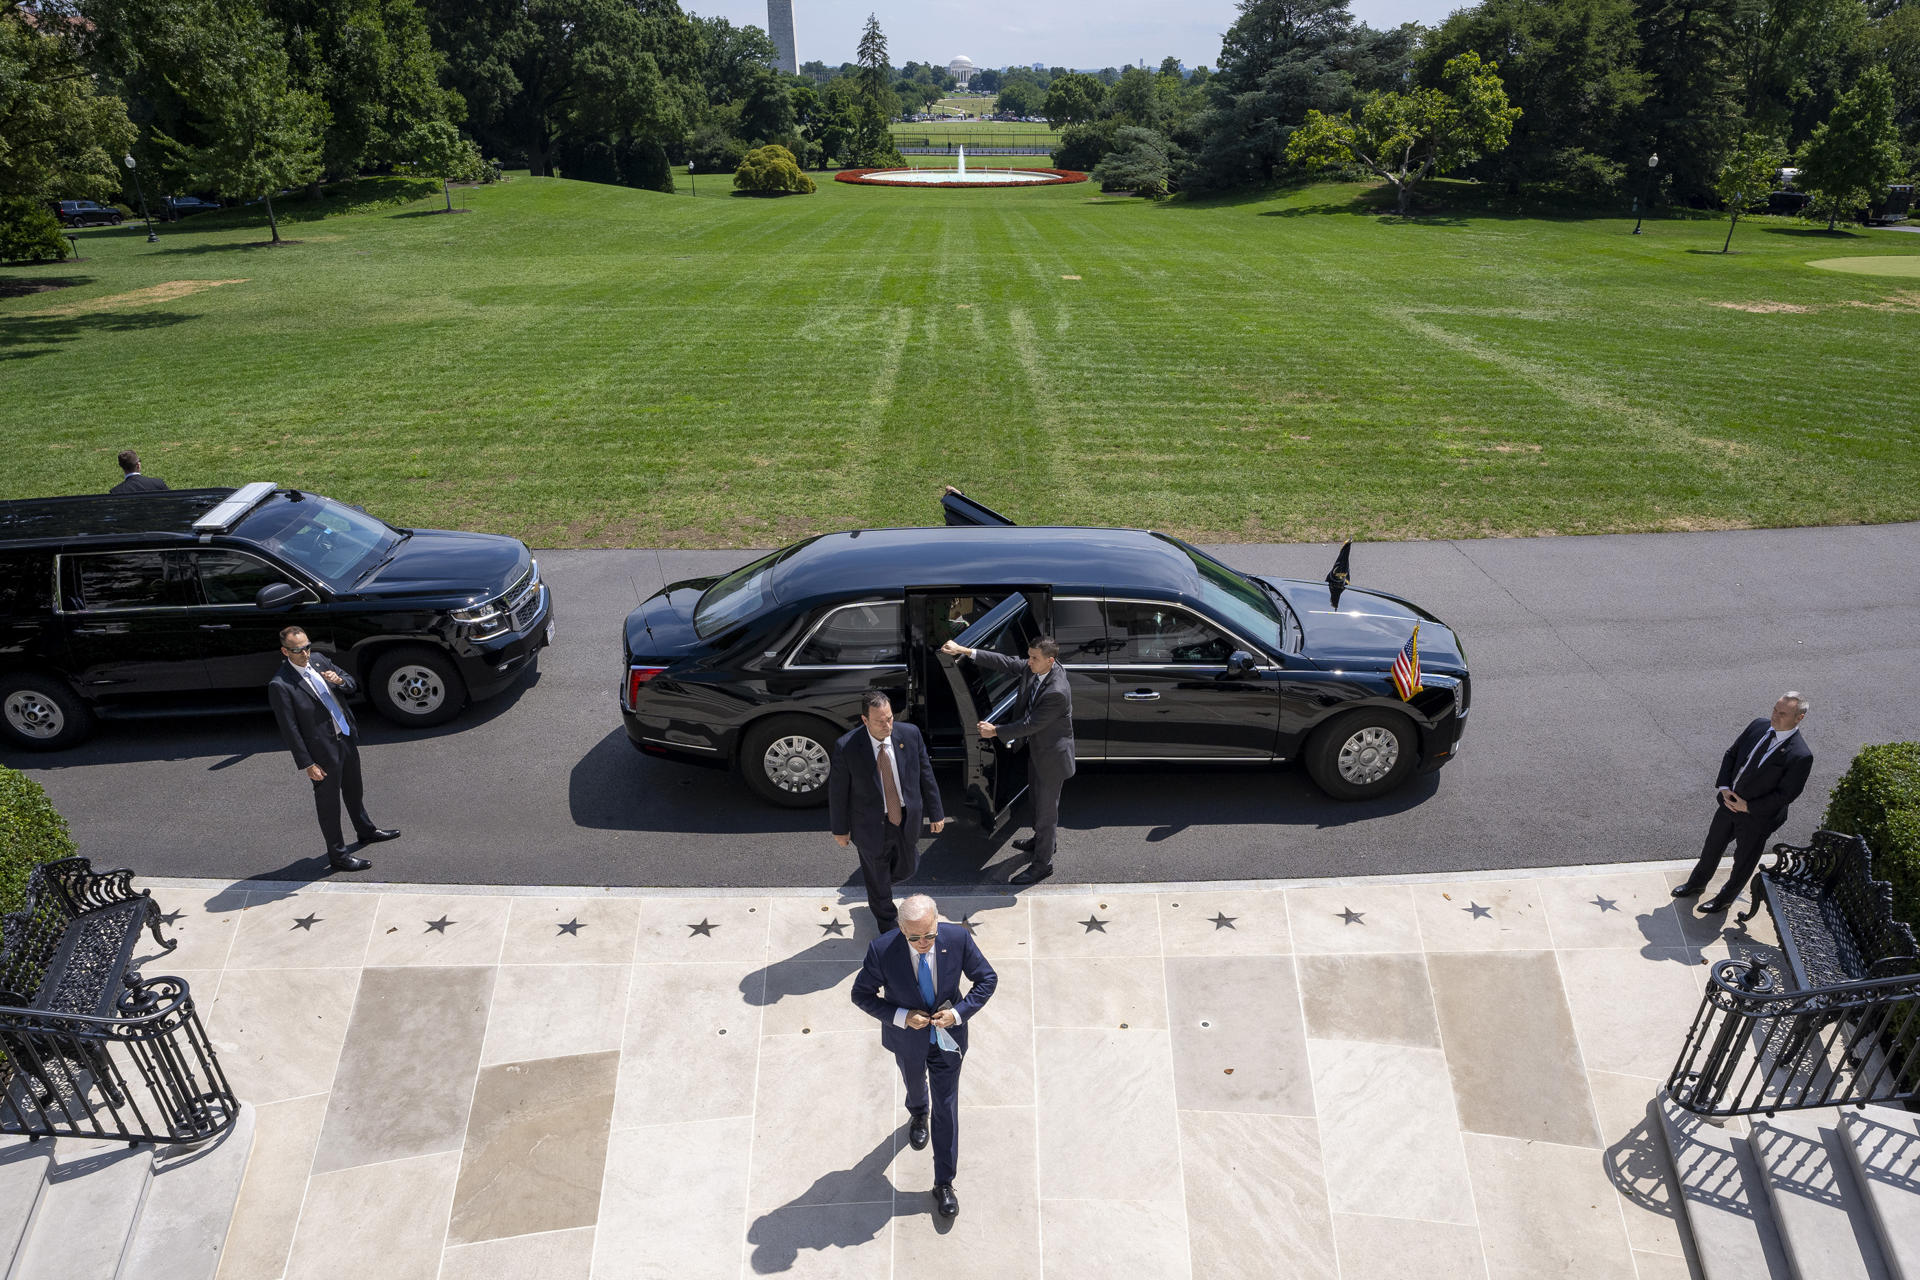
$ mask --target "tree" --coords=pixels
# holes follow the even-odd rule
[[[849,158],[853,167],[903,167],[905,163],[891,139],[890,122],[898,112],[897,100],[892,91],[886,39],[875,17],[870,13],[857,48],[854,88],[857,107]]]
[[[1057,129],[1072,125],[1089,123],[1100,116],[1108,89],[1097,77],[1078,72],[1070,72],[1052,80],[1039,112]]]
[[[1101,183],[1103,191],[1134,191],[1153,199],[1163,198],[1168,192],[1177,148],[1162,134],[1154,130],[1133,126],[1122,126],[1115,131],[1112,150],[1099,161],[1090,176]]]
[[[1443,74],[1445,91],[1428,88],[1372,95],[1362,106],[1359,119],[1330,117],[1314,109],[1288,143],[1286,156],[1298,163],[1328,165],[1355,163],[1389,182],[1396,189],[1398,213],[1406,215],[1412,188],[1425,177],[1444,173],[1504,148],[1520,110],[1509,106],[1495,65],[1483,65],[1476,53],[1466,52],[1449,61]]]
[[[442,179],[447,211],[451,212],[450,181],[467,182],[479,181],[484,170],[484,160],[475,144],[461,135],[451,121],[431,120],[417,126],[404,140],[408,155],[407,166],[415,172]]]
[[[997,96],[996,112],[1023,118],[1040,114],[1047,99],[1047,94],[1030,72],[1015,72],[1007,75],[1003,80]]]
[[[1716,175],[1714,189],[1717,196],[1727,206],[1730,216],[1729,228],[1722,252],[1728,252],[1733,233],[1747,206],[1758,201],[1773,187],[1786,155],[1785,149],[1777,137],[1755,127],[1741,135],[1724,159]]]
[[[813,180],[801,171],[793,154],[785,146],[769,145],[748,152],[735,171],[734,186],[738,190],[755,194],[810,194],[816,190]]]
[[[1635,133],[1661,156],[1661,168],[1677,200],[1701,199],[1711,193],[1717,157],[1724,153],[1730,133],[1741,118],[1740,39],[1733,10],[1746,0],[1639,0],[1640,67],[1648,74],[1649,94],[1642,105]]]
[[[14,6],[0,11],[0,196],[41,200],[84,197],[110,201],[121,189],[122,177],[118,160],[134,139],[124,102],[98,92],[66,35],[29,24]]]
[[[1852,90],[1842,95],[1828,119],[1816,127],[1802,151],[1796,183],[1814,196],[1810,208],[1826,216],[1830,232],[1839,218],[1863,211],[1899,174],[1902,160],[1895,111],[1892,77],[1883,66],[1868,70]]]
[[[236,8],[224,12],[208,31],[216,40],[189,83],[178,86],[200,142],[190,142],[161,133],[158,139],[174,170],[190,184],[236,199],[263,198],[274,244],[281,243],[272,198],[280,189],[304,184],[321,173],[325,109],[316,95],[295,87],[281,31],[257,11]]]

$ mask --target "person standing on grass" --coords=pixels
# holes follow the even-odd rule
[[[142,475],[141,464],[138,453],[130,449],[121,451],[118,455],[118,462],[123,473],[123,479],[108,491],[113,495],[123,495],[149,492],[166,491],[169,487],[163,479]]]

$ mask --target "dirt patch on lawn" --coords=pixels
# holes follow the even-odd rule
[[[1900,291],[1875,301],[1859,300],[1842,300],[1825,304],[1798,304],[1770,301],[1736,302],[1730,301],[1713,301],[1708,305],[1755,314],[1812,314],[1835,308],[1851,308],[1881,311],[1900,311],[1920,309],[1920,292]]]
[[[121,294],[86,300],[30,313],[42,317],[64,317],[102,311],[125,309],[157,303],[172,302],[199,292],[227,285],[245,283],[246,278],[215,280],[188,280],[172,281]]]
[[[1716,307],[1756,314],[1812,314],[1818,309],[1814,306],[1768,301],[1744,302],[1718,301],[1710,304]]]

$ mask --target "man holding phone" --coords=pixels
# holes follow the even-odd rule
[[[296,626],[281,630],[281,650],[284,660],[269,685],[269,700],[286,743],[298,767],[312,783],[318,819],[327,844],[329,864],[335,871],[369,870],[371,861],[351,855],[345,846],[340,818],[342,800],[363,845],[397,838],[400,830],[378,828],[365,810],[358,746],[358,728],[345,700],[358,689],[356,682],[322,654],[315,653],[304,630]]]

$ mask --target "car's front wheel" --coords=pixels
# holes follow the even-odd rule
[[[91,735],[94,719],[86,703],[60,680],[27,672],[0,676],[0,737],[16,746],[32,750],[61,750],[75,745]]]
[[[748,786],[762,799],[779,806],[795,808],[815,807],[826,802],[833,746],[839,732],[825,722],[803,716],[776,716],[752,725],[743,737],[740,758],[741,771]]]
[[[1340,715],[1316,731],[1308,746],[1304,760],[1310,776],[1321,789],[1338,800],[1365,800],[1385,795],[1400,786],[1415,767],[1418,748],[1417,729],[1406,716],[1380,708],[1367,708]]]
[[[467,702],[466,684],[450,658],[435,650],[419,647],[391,649],[377,658],[369,672],[367,693],[377,712],[394,723],[415,729],[435,726],[451,720]]]

